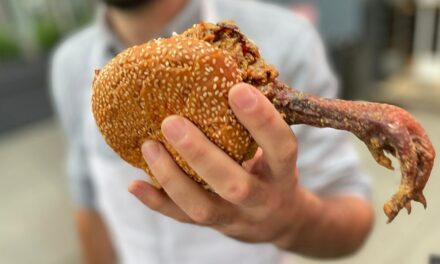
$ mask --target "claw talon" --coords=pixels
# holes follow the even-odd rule
[[[405,207],[407,211],[408,215],[411,214],[411,210],[412,210],[411,206],[411,202],[409,200],[405,205]]]
[[[426,210],[427,207],[427,204],[426,199],[423,194],[424,193],[418,193],[414,198],[414,200],[422,204]]]

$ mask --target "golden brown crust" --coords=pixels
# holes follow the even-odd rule
[[[121,53],[96,74],[93,86],[92,108],[97,124],[107,143],[125,160],[136,167],[143,169],[150,175],[152,175],[142,157],[140,147],[145,140],[150,139],[162,142],[183,170],[198,182],[204,182],[186,163],[166,141],[161,133],[160,126],[164,118],[171,115],[179,115],[188,118],[206,134],[208,138],[238,162],[242,162],[246,154],[252,140],[245,128],[238,122],[228,105],[227,95],[230,88],[235,84],[242,81],[241,75],[236,63],[230,54],[203,41],[182,36],[175,36],[169,39],[155,40],[142,45],[133,47]]]

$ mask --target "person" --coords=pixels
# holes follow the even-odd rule
[[[180,32],[200,21],[216,21],[231,19],[258,45],[264,58],[280,71],[280,79],[298,89],[327,97],[334,97],[337,93],[337,82],[328,66],[322,42],[311,25],[288,11],[255,1],[203,0],[103,0],[96,19],[91,25],[63,42],[54,53],[51,70],[53,99],[69,142],[68,169],[76,210],[76,222],[85,263],[184,263],[282,263],[288,252],[322,258],[340,257],[355,252],[365,241],[372,226],[373,215],[369,200],[369,179],[360,169],[357,155],[348,141],[345,133],[329,129],[319,129],[303,126],[288,127],[270,103],[252,86],[238,83],[229,93],[230,106],[238,118],[258,142],[260,148],[254,158],[240,166],[235,163],[204,137],[194,125],[182,117],[172,116],[164,120],[162,129],[165,136],[189,163],[217,192],[218,196],[211,195],[189,180],[176,165],[160,144],[148,141],[142,147],[144,157],[166,192],[156,190],[146,182],[147,176],[118,157],[105,143],[96,126],[91,111],[91,89],[94,70],[103,67],[105,63],[125,48],[154,38],[171,36],[173,32]]]

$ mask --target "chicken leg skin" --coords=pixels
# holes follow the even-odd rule
[[[325,127],[348,131],[352,133],[365,143],[375,160],[381,165],[389,169],[393,169],[390,159],[385,156],[384,152],[391,154],[399,160],[402,177],[399,189],[384,206],[384,211],[388,218],[388,222],[392,221],[404,206],[410,214],[411,210],[411,200],[419,202],[426,208],[426,201],[423,194],[423,190],[429,178],[435,156],[435,151],[426,133],[419,123],[406,111],[393,105],[365,102],[360,102],[321,98],[298,91],[276,80],[267,87],[260,88],[282,114],[289,125],[303,124],[321,128]]]

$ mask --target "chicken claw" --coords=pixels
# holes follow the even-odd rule
[[[354,134],[365,143],[375,160],[383,166],[389,169],[393,169],[390,159],[384,153],[389,153],[398,159],[402,176],[399,189],[383,207],[384,211],[390,223],[404,206],[410,214],[412,200],[419,202],[426,208],[427,204],[423,194],[423,190],[429,178],[435,157],[435,151],[425,131],[412,115],[397,106],[376,103],[347,101],[336,99],[327,99],[305,94],[293,89],[277,81],[273,87],[262,89],[268,96],[290,125],[297,124],[304,124],[319,127],[328,127],[348,131]]]

